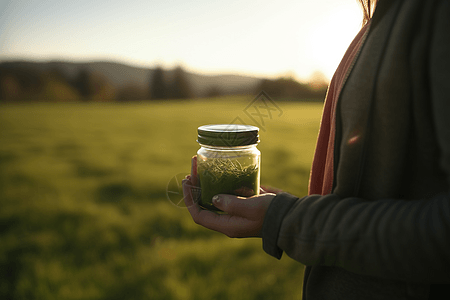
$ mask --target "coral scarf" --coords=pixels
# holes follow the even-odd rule
[[[316,194],[326,195],[332,192],[334,176],[334,154],[336,123],[336,109],[339,96],[347,74],[363,42],[364,33],[366,32],[370,22],[362,28],[350,45],[339,65],[332,79],[326,96],[319,133],[312,165],[309,184],[309,195]]]

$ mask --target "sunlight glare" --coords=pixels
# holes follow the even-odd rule
[[[307,54],[310,60],[311,68],[322,70],[328,78],[331,78],[349,45],[361,27],[361,21],[362,15],[356,4],[355,7],[349,6],[343,7],[323,15],[311,29],[307,39],[307,45],[312,45],[307,49]]]

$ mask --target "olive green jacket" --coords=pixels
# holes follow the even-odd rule
[[[262,229],[263,248],[269,254],[280,259],[283,252],[306,266],[302,297],[307,300],[326,299],[434,299],[438,287],[444,287],[447,294],[443,299],[450,299],[450,0],[380,0],[361,48],[348,75],[337,102],[334,156],[334,176],[332,193],[325,195],[311,195],[300,198],[283,192],[276,196],[268,209]]]

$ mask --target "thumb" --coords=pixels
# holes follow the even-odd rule
[[[213,197],[212,199],[213,205],[230,215],[242,217],[251,220],[257,220],[264,217],[266,211],[274,195],[272,194],[268,194],[260,196],[251,197],[247,198],[233,195],[224,194],[220,194]]]

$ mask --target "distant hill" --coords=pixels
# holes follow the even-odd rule
[[[107,78],[113,85],[119,88],[129,85],[133,85],[138,86],[144,89],[148,89],[150,84],[154,69],[150,68],[141,68],[119,63],[103,61],[79,62],[53,61],[46,62],[24,61],[4,61],[0,63],[0,69],[18,68],[40,72],[48,71],[56,69],[69,78],[74,78],[82,69],[101,74]],[[220,91],[223,94],[254,94],[262,79],[248,76],[232,75],[206,75],[191,73],[187,73],[187,78],[196,97],[200,97],[204,96],[213,88]],[[167,79],[170,80],[173,70],[166,70]]]

